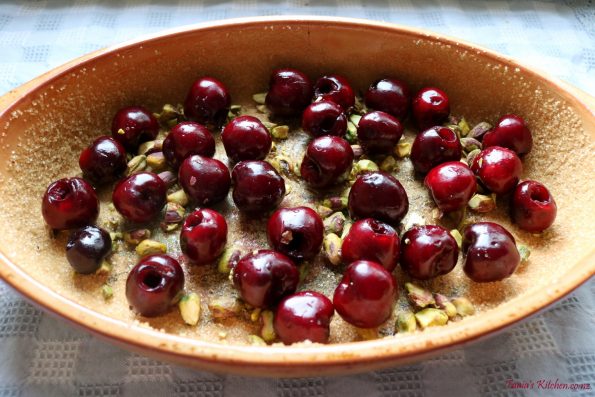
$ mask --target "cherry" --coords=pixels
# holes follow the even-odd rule
[[[172,167],[177,169],[186,158],[192,155],[199,155],[212,158],[215,153],[215,141],[209,130],[201,124],[194,122],[181,122],[173,127],[163,142],[163,146],[162,150],[165,158]]]
[[[497,224],[490,222],[481,222],[467,226],[463,233],[463,250],[466,254],[464,270],[468,277],[477,282],[485,282],[498,281],[508,277],[514,272],[520,262],[520,256],[516,246],[514,237],[503,227]]]
[[[113,138],[124,146],[127,151],[135,152],[140,143],[153,140],[156,138],[159,131],[159,124],[157,120],[150,111],[143,107],[137,106],[133,106],[120,109],[113,118],[111,131]]]
[[[355,222],[350,229],[342,244],[341,251],[341,258],[344,263],[349,263],[359,260],[367,260],[379,263],[390,272],[395,268],[399,260],[400,241],[397,232],[389,225],[371,218],[366,218]]]
[[[483,137],[482,143],[484,148],[495,146],[499,146],[513,150],[517,155],[521,156],[530,152],[532,148],[533,141],[531,132],[522,118],[511,113],[500,118],[494,128],[486,133]]]
[[[425,177],[424,183],[429,190],[435,203],[442,212],[451,212],[461,210],[466,207],[470,199],[477,192],[477,183],[474,174],[468,166],[459,161],[453,161],[440,164],[432,169]]]
[[[354,157],[354,153],[350,145],[345,139],[335,136],[324,136],[315,139],[309,143],[300,168],[302,178],[311,186],[317,188],[323,188],[342,181],[347,177],[352,167]]]
[[[418,134],[415,139],[411,148],[410,158],[414,168],[418,172],[424,174],[428,172],[434,167],[445,162],[460,160],[462,153],[462,148],[458,137],[454,131],[448,128],[436,126],[428,129]]]
[[[159,176],[151,172],[142,172],[131,175],[120,181],[115,187],[112,196],[113,203],[117,211],[125,218],[130,221],[140,223],[148,222],[156,217],[160,212],[166,203],[167,186]]]
[[[114,181],[127,169],[127,160],[125,148],[119,142],[112,138],[107,136],[101,136],[94,141],[91,145],[82,151],[79,160],[79,165],[85,177],[94,183],[99,185]]]
[[[81,227],[92,223],[97,219],[99,212],[99,202],[95,191],[91,185],[83,179],[79,178],[66,178],[55,181],[48,186],[42,200],[42,214],[46,223],[54,230],[61,230]]]
[[[111,252],[112,248],[112,241],[109,233],[103,229],[96,226],[85,226],[76,230],[70,235],[66,248],[66,256],[69,263],[76,272],[82,274],[91,274],[98,270],[105,259]]]
[[[296,260],[304,260],[311,259],[319,253],[322,245],[324,226],[322,220],[317,212],[307,207],[296,207],[294,208],[282,208],[275,211],[269,219],[267,226],[267,235],[270,246],[274,249]]]
[[[129,303],[140,315],[147,317],[155,317],[166,313],[169,309],[179,298],[184,286],[185,279],[183,270],[177,260],[165,254],[144,256],[131,271],[128,276],[126,284],[126,296]]]
[[[206,208],[202,208],[194,211],[187,217],[183,225],[180,236],[180,246],[183,253],[193,264],[204,265],[214,262],[217,257],[221,255],[225,247],[227,240],[227,224],[224,217],[216,211]]]
[[[316,82],[314,88],[314,97],[318,100],[329,100],[342,107],[345,112],[355,105],[355,96],[354,91],[345,77],[338,75],[328,75],[319,78]]]
[[[274,318],[274,326],[276,333],[284,344],[289,344],[306,341],[307,340],[316,343],[328,343],[330,334],[330,323],[334,313],[333,303],[325,296],[317,292],[311,291],[304,291],[286,297],[277,307]]]
[[[355,219],[371,217],[392,224],[398,224],[407,213],[409,206],[408,198],[406,192],[398,180],[390,174],[383,172],[369,172],[358,177],[352,187],[349,194],[348,201],[349,214]]]
[[[556,218],[557,210],[557,206],[550,192],[543,184],[531,180],[527,180],[517,185],[512,196],[512,220],[522,229],[534,233],[539,233],[551,226]]]
[[[232,172],[232,177],[234,185],[232,196],[233,200],[240,211],[246,213],[260,213],[275,209],[281,202],[285,195],[285,183],[283,179],[273,167],[268,162],[262,161],[242,161],[235,166]]]
[[[318,137],[328,135],[343,136],[347,128],[347,118],[341,106],[329,100],[322,100],[313,103],[308,106],[303,113],[302,120],[302,127],[311,137]]]
[[[384,78],[372,83],[365,94],[365,103],[367,107],[388,113],[400,120],[404,119],[408,113],[411,97],[410,89],[405,82],[396,79],[388,78]]]
[[[194,120],[204,125],[209,124],[219,128],[226,120],[231,104],[231,98],[227,89],[223,83],[216,79],[211,77],[202,77],[193,82],[187,95],[184,104],[184,113],[189,119]]]
[[[437,225],[416,225],[410,229],[403,235],[401,249],[401,266],[405,272],[414,278],[424,280],[430,279],[438,276],[446,274],[453,270],[458,260],[459,249],[456,241],[447,229]]]
[[[369,154],[390,154],[400,139],[403,133],[403,127],[397,118],[387,113],[380,111],[374,111],[366,114],[360,119],[357,130],[358,139],[364,151]]]
[[[350,264],[345,271],[343,277],[335,291],[333,301],[337,313],[347,322],[359,328],[374,328],[379,326],[391,317],[393,306],[398,297],[398,288],[395,278],[380,264],[364,260],[359,260]]]
[[[303,73],[294,69],[277,69],[272,72],[269,83],[269,89],[265,99],[267,107],[276,116],[286,117],[299,115],[310,103],[313,93],[312,83],[308,77]]]
[[[294,293],[297,287],[299,279],[299,271],[291,259],[281,253],[270,250],[260,250],[256,252],[248,254],[239,261],[232,271],[232,279],[242,298],[248,304],[258,308],[271,307],[281,300],[283,297]]]
[[[481,151],[474,159],[471,168],[485,187],[496,194],[503,194],[512,190],[517,184],[522,173],[522,163],[518,156],[512,150],[496,146],[492,146]]]
[[[272,140],[269,131],[258,118],[251,116],[240,116],[235,118],[226,125],[221,136],[225,150],[229,159],[234,162],[246,160],[262,160],[266,157],[270,150],[272,145]]]
[[[449,99],[445,92],[437,88],[428,87],[430,88],[423,88],[417,93],[412,102],[412,111],[413,117],[417,125],[420,130],[425,130],[431,127],[441,125],[447,120],[450,113]]]
[[[208,206],[220,202],[225,199],[230,189],[231,181],[229,170],[226,165],[219,160],[198,155],[192,155],[184,160],[181,165],[178,172],[178,179],[181,186],[188,196],[200,206]]]

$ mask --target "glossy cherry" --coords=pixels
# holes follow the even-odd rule
[[[430,191],[432,198],[440,210],[444,212],[451,212],[461,210],[466,207],[470,199],[477,192],[477,183],[474,174],[468,166],[459,161],[453,161],[440,164],[432,169],[426,176],[424,180],[424,184]]]
[[[184,104],[184,108],[185,116],[204,125],[212,125],[219,128],[225,121],[231,105],[231,98],[227,88],[223,83],[216,79],[211,77],[202,77],[193,82],[186,97]]]
[[[221,137],[228,158],[233,162],[237,162],[245,160],[263,160],[270,151],[272,144],[271,136],[268,130],[258,118],[251,116],[239,116],[230,121],[223,130]]]
[[[447,121],[450,111],[449,99],[445,92],[437,88],[429,87],[420,90],[413,99],[412,104],[412,114],[415,122],[420,130],[425,130],[431,127],[440,125]]]
[[[101,136],[94,141],[91,145],[82,151],[79,160],[79,165],[85,178],[98,185],[114,181],[127,169],[127,160],[125,148],[119,142],[112,138],[107,136]]]
[[[520,255],[517,249],[514,237],[503,227],[495,223],[489,222],[481,222],[467,226],[463,233],[463,251],[466,255],[464,266],[464,270],[468,277],[477,282],[489,282],[502,280],[510,276],[515,270],[520,262]]]
[[[232,279],[242,298],[245,302],[255,307],[260,308],[271,307],[280,301],[283,297],[294,293],[297,287],[299,280],[299,272],[297,268],[290,258],[278,252],[270,250],[260,250],[254,253],[251,253],[242,258],[233,269]]]
[[[200,208],[191,213],[184,222],[180,236],[180,244],[181,250],[191,263],[198,265],[206,265],[214,262],[222,253],[225,247],[227,240],[227,224],[224,217],[216,211],[206,208]]]
[[[343,241],[341,249],[341,258],[344,263],[349,263],[359,260],[367,260],[379,263],[390,272],[395,268],[399,260],[400,248],[400,240],[398,235],[394,228],[387,224],[371,218],[367,218],[356,221],[349,230]]]
[[[360,218],[375,218],[390,224],[394,225],[398,224],[407,213],[409,206],[407,194],[400,182],[390,174],[383,172],[369,172],[358,177],[350,190],[348,201],[349,214],[355,219]]]
[[[330,334],[330,323],[334,313],[333,303],[325,296],[317,292],[311,291],[302,291],[287,297],[277,306],[274,318],[274,326],[276,333],[284,344],[291,344],[308,340],[314,343],[328,343]]]
[[[359,122],[357,130],[358,140],[365,152],[369,154],[390,154],[400,139],[404,130],[402,125],[397,118],[387,113],[380,111],[372,111],[363,116]]]
[[[410,158],[414,168],[418,172],[424,174],[428,172],[434,167],[442,163],[460,160],[462,153],[462,149],[460,141],[455,132],[449,128],[436,126],[428,129],[418,134],[412,144]]]
[[[159,214],[166,203],[167,187],[165,183],[158,175],[151,172],[142,172],[131,175],[120,181],[115,187],[112,196],[112,200],[116,209],[123,217],[132,222],[141,223],[149,222]]]
[[[486,188],[497,194],[502,194],[507,193],[514,189],[518,182],[522,173],[522,164],[520,159],[513,150],[496,146],[492,146],[483,150],[475,157],[471,166],[472,170]]]
[[[99,213],[99,202],[95,191],[91,185],[83,179],[79,178],[64,178],[54,182],[48,186],[42,200],[42,214],[46,223],[53,229],[57,230],[61,230],[81,227],[95,222]]]
[[[418,279],[425,280],[446,274],[453,270],[458,260],[459,249],[456,241],[447,229],[437,225],[416,225],[410,229],[403,235],[401,247],[401,256],[400,263],[404,271],[412,277]]]
[[[266,98],[266,104],[270,111],[276,116],[286,117],[293,116],[298,116],[310,103],[313,93],[313,88],[310,79],[303,73],[294,69],[277,69],[272,72],[269,83],[269,89]]]
[[[324,226],[321,218],[316,211],[307,207],[297,207],[293,208],[282,208],[275,211],[269,219],[267,226],[267,235],[270,246],[274,249],[296,260],[306,260],[311,259],[319,253],[322,245],[323,239]]]
[[[309,143],[300,168],[302,178],[311,186],[317,188],[324,188],[344,180],[348,175],[352,167],[354,157],[354,153],[350,145],[345,139],[334,136],[324,136],[315,139]]]
[[[127,151],[134,152],[141,143],[155,139],[159,131],[159,124],[157,120],[149,110],[140,106],[133,106],[120,109],[113,118],[111,131],[113,138],[123,145]]]
[[[183,189],[189,197],[200,206],[208,206],[220,202],[225,199],[229,191],[231,183],[231,179],[229,170],[226,165],[219,160],[198,155],[193,155],[185,159],[182,163],[178,172],[178,180]]]
[[[391,316],[393,307],[398,297],[398,288],[395,278],[381,265],[375,262],[359,260],[352,263],[346,268],[343,277],[334,293],[333,302],[336,311],[345,321],[359,328],[372,328],[380,326]]]
[[[163,142],[163,146],[162,150],[166,160],[173,168],[177,169],[186,158],[192,155],[200,155],[206,157],[212,157],[215,153],[215,141],[210,131],[204,126],[195,122],[181,122],[173,127]]]
[[[126,284],[126,296],[129,303],[140,315],[147,317],[155,317],[166,313],[176,302],[179,298],[184,286],[185,279],[183,270],[177,260],[165,254],[144,256],[131,271],[128,276]]]
[[[390,78],[384,78],[372,83],[365,94],[365,103],[367,107],[388,113],[402,121],[406,116],[410,107],[411,95],[408,85],[402,81]]]
[[[262,161],[242,161],[235,166],[232,172],[232,177],[234,185],[232,197],[236,205],[241,212],[252,214],[260,213],[273,210],[280,204],[285,195],[285,184],[284,180],[272,166],[268,162]]]
[[[513,114],[509,114],[501,117],[494,128],[486,133],[483,137],[482,143],[484,148],[495,146],[505,147],[512,150],[519,156],[525,155],[531,151],[533,143],[532,135],[524,120],[518,116]]]
[[[318,137],[328,135],[343,136],[347,128],[347,118],[341,106],[329,100],[322,100],[313,103],[308,106],[303,113],[302,120],[302,127],[311,137]]]
[[[515,189],[512,198],[512,204],[511,209],[513,221],[522,229],[534,233],[538,233],[543,231],[551,226],[556,218],[557,210],[557,206],[555,201],[548,189],[542,184],[533,180],[528,180],[518,184]]]
[[[345,77],[338,75],[328,75],[319,78],[314,85],[314,98],[318,100],[329,100],[339,105],[345,112],[355,105],[355,96],[354,91]]]
[[[66,246],[66,257],[69,263],[76,272],[82,274],[91,274],[98,270],[105,259],[111,252],[112,248],[112,241],[109,233],[103,229],[96,226],[89,225],[75,230],[70,236]]]

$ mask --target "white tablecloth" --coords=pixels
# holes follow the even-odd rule
[[[485,341],[414,365],[352,376],[292,379],[256,379],[197,372],[149,359],[123,351],[81,332],[33,307],[0,282],[0,396],[153,396],[288,396],[456,396],[595,395],[595,284],[593,280],[568,297],[544,312]],[[232,2],[202,1],[128,1],[100,2],[78,0],[74,1],[12,1],[0,3],[0,94],[62,63],[92,50],[162,29],[201,21],[253,15],[306,14],[360,17],[421,27],[465,39],[512,56],[529,65],[538,67],[595,95],[595,4],[591,1],[500,1],[478,2],[467,0],[452,1],[378,0],[374,1],[328,0],[265,1],[239,0]],[[591,390],[571,391],[551,388],[558,384],[590,384]],[[518,382],[534,382],[533,390],[510,389],[508,380]]]

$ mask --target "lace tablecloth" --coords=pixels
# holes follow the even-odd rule
[[[0,396],[154,396],[297,396],[464,396],[595,395],[595,280],[591,280],[571,295],[542,313],[487,340],[414,365],[351,376],[290,379],[255,379],[193,371],[126,352],[79,331],[33,307],[0,281]],[[73,1],[9,1],[0,3],[0,94],[66,61],[95,49],[162,29],[201,21],[253,15],[304,14],[362,17],[421,27],[465,39],[512,56],[529,65],[538,67],[595,95],[595,4],[591,1],[500,1],[478,2],[468,0],[450,1],[378,0],[374,1],[326,0],[265,1],[241,0],[230,2],[204,1],[141,1],[99,2],[77,0]],[[513,388],[511,382],[530,382],[525,389]],[[591,388],[572,391],[563,388],[582,387]]]

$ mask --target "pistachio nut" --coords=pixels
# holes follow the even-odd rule
[[[182,296],[178,303],[178,307],[180,311],[181,316],[184,322],[188,325],[197,325],[199,320],[201,308],[200,304],[201,302],[200,297],[195,293],[191,293],[186,295]]]
[[[231,269],[238,263],[241,258],[241,251],[233,247],[229,247],[224,250],[218,261],[218,269],[219,273],[226,274],[230,273]]]
[[[354,156],[354,158],[358,158],[362,156],[363,154],[363,148],[358,144],[353,144],[351,146]]]
[[[260,104],[256,106],[256,108],[259,112],[264,114],[267,113],[267,109],[266,105],[262,104]]]
[[[137,245],[135,250],[138,255],[142,257],[149,255],[156,254],[163,254],[167,252],[167,246],[164,244],[155,240],[145,239]]]
[[[398,314],[395,326],[396,331],[399,333],[414,332],[417,328],[416,319],[414,313],[410,311],[406,311]]]
[[[481,149],[475,149],[468,153],[466,157],[466,163],[471,167],[475,158],[481,151]]]
[[[400,142],[395,146],[394,153],[396,155],[400,158],[408,157],[410,155],[412,146],[411,143],[407,142]]]
[[[413,305],[419,308],[423,308],[427,306],[435,304],[434,298],[431,292],[427,290],[412,283],[407,282],[409,283],[405,283],[405,288],[407,292],[407,296]]]
[[[137,152],[138,155],[145,155],[148,151],[153,149],[155,146],[155,142],[154,140],[152,141],[143,142],[143,143],[139,145]]]
[[[525,245],[520,244],[518,245],[517,246],[517,250],[519,251],[521,262],[523,262],[528,261],[529,257],[530,257],[531,253],[530,249]]]
[[[450,230],[450,233],[455,240],[459,249],[462,249],[462,236],[458,229],[454,229]]]
[[[457,311],[455,306],[454,305],[447,297],[443,295],[438,293],[434,293],[435,303],[436,301],[436,307],[442,310],[447,314],[449,318],[453,318],[457,315]]]
[[[147,165],[147,157],[144,155],[138,155],[134,157],[127,163],[127,168],[125,172],[126,177],[127,176],[144,171],[146,169]]]
[[[167,166],[167,163],[165,158],[163,152],[159,151],[158,152],[154,152],[146,156],[146,163],[150,168],[151,166],[152,171],[157,172],[163,171]]]
[[[253,346],[266,346],[266,342],[259,336],[251,334],[252,335],[248,335],[248,343]]]
[[[262,309],[260,308],[255,308],[251,311],[250,316],[250,320],[253,322],[255,322],[259,320],[260,319],[260,315],[262,311]]]
[[[123,239],[123,233],[119,232],[111,232],[109,233],[111,241],[113,242],[118,241]]]
[[[447,314],[442,310],[434,308],[426,308],[414,314],[417,321],[421,328],[426,328],[428,327],[445,325],[448,321],[449,318]]]
[[[490,130],[492,129],[492,125],[486,122],[480,122],[471,129],[468,135],[471,139],[472,138],[479,140]]]
[[[252,94],[253,101],[260,105],[264,105],[266,100],[267,92],[263,92],[261,93],[257,93],[253,95]]]
[[[466,298],[462,297],[457,297],[459,298],[453,298],[451,301],[456,308],[457,314],[463,317],[467,316],[472,315],[475,313],[475,309],[472,303]]]
[[[163,221],[160,224],[161,229],[165,232],[169,232],[175,230],[180,224],[184,220],[185,210],[182,206],[176,203],[172,202],[168,202],[166,205],[164,217]]]
[[[392,156],[388,156],[381,162],[380,166],[380,170],[391,173],[397,169],[397,163],[396,159]]]
[[[469,208],[475,212],[484,213],[490,212],[496,208],[495,196],[490,196],[479,194],[475,194],[468,203]]]
[[[273,324],[274,316],[273,312],[269,310],[264,310],[261,314],[261,323],[262,321],[261,336],[265,342],[270,343],[276,339],[276,335]]]
[[[323,222],[325,233],[330,233],[341,234],[345,223],[346,219],[345,215],[341,212],[336,212],[331,215],[325,219],[324,218]]]
[[[123,235],[124,241],[129,244],[136,246],[142,241],[151,237],[151,231],[148,229],[137,229],[132,231],[124,232]]]
[[[462,117],[460,121],[457,124],[461,132],[461,136],[465,137],[466,136],[468,135],[470,131],[470,127],[468,123],[464,117]]]
[[[233,299],[222,298],[220,299],[215,299],[207,303],[207,305],[212,317],[215,321],[223,321],[230,318],[238,317],[241,313],[242,309],[241,304],[237,300]]]
[[[323,205],[318,205],[317,207],[316,205],[316,210],[320,217],[324,219],[325,218],[331,215],[334,211],[330,208]]]
[[[325,255],[330,263],[336,266],[341,263],[341,249],[342,241],[340,237],[333,233],[325,235],[323,242],[323,248]]]
[[[180,189],[172,193],[167,196],[167,202],[171,202],[176,203],[184,207],[189,204],[189,199],[184,190]]]
[[[113,288],[108,284],[104,284],[101,288],[102,295],[105,300],[108,300],[112,298],[113,296]]]
[[[177,176],[171,171],[163,171],[158,174],[158,175],[163,181],[167,186],[169,188],[173,186],[177,181]]]
[[[111,272],[112,268],[112,267],[111,263],[106,260],[103,260],[100,266],[95,272],[95,274],[102,275],[108,274]]]
[[[357,141],[357,126],[350,121],[348,121],[347,124],[347,130],[345,135],[345,139],[351,144],[355,144]]]
[[[286,125],[279,125],[281,126],[276,126],[270,129],[270,132],[273,138],[278,139],[287,139],[289,135],[289,127]]]
[[[482,143],[476,139],[474,138],[469,137],[465,137],[460,139],[461,145],[464,151],[468,153],[478,149],[482,150]]]
[[[335,211],[342,210],[346,208],[347,208],[348,202],[348,198],[346,197],[341,197],[335,196],[323,200],[322,205],[331,209]]]
[[[273,128],[277,126],[277,124],[269,121],[264,120],[266,121],[262,121],[262,123],[267,129],[271,130]]]

